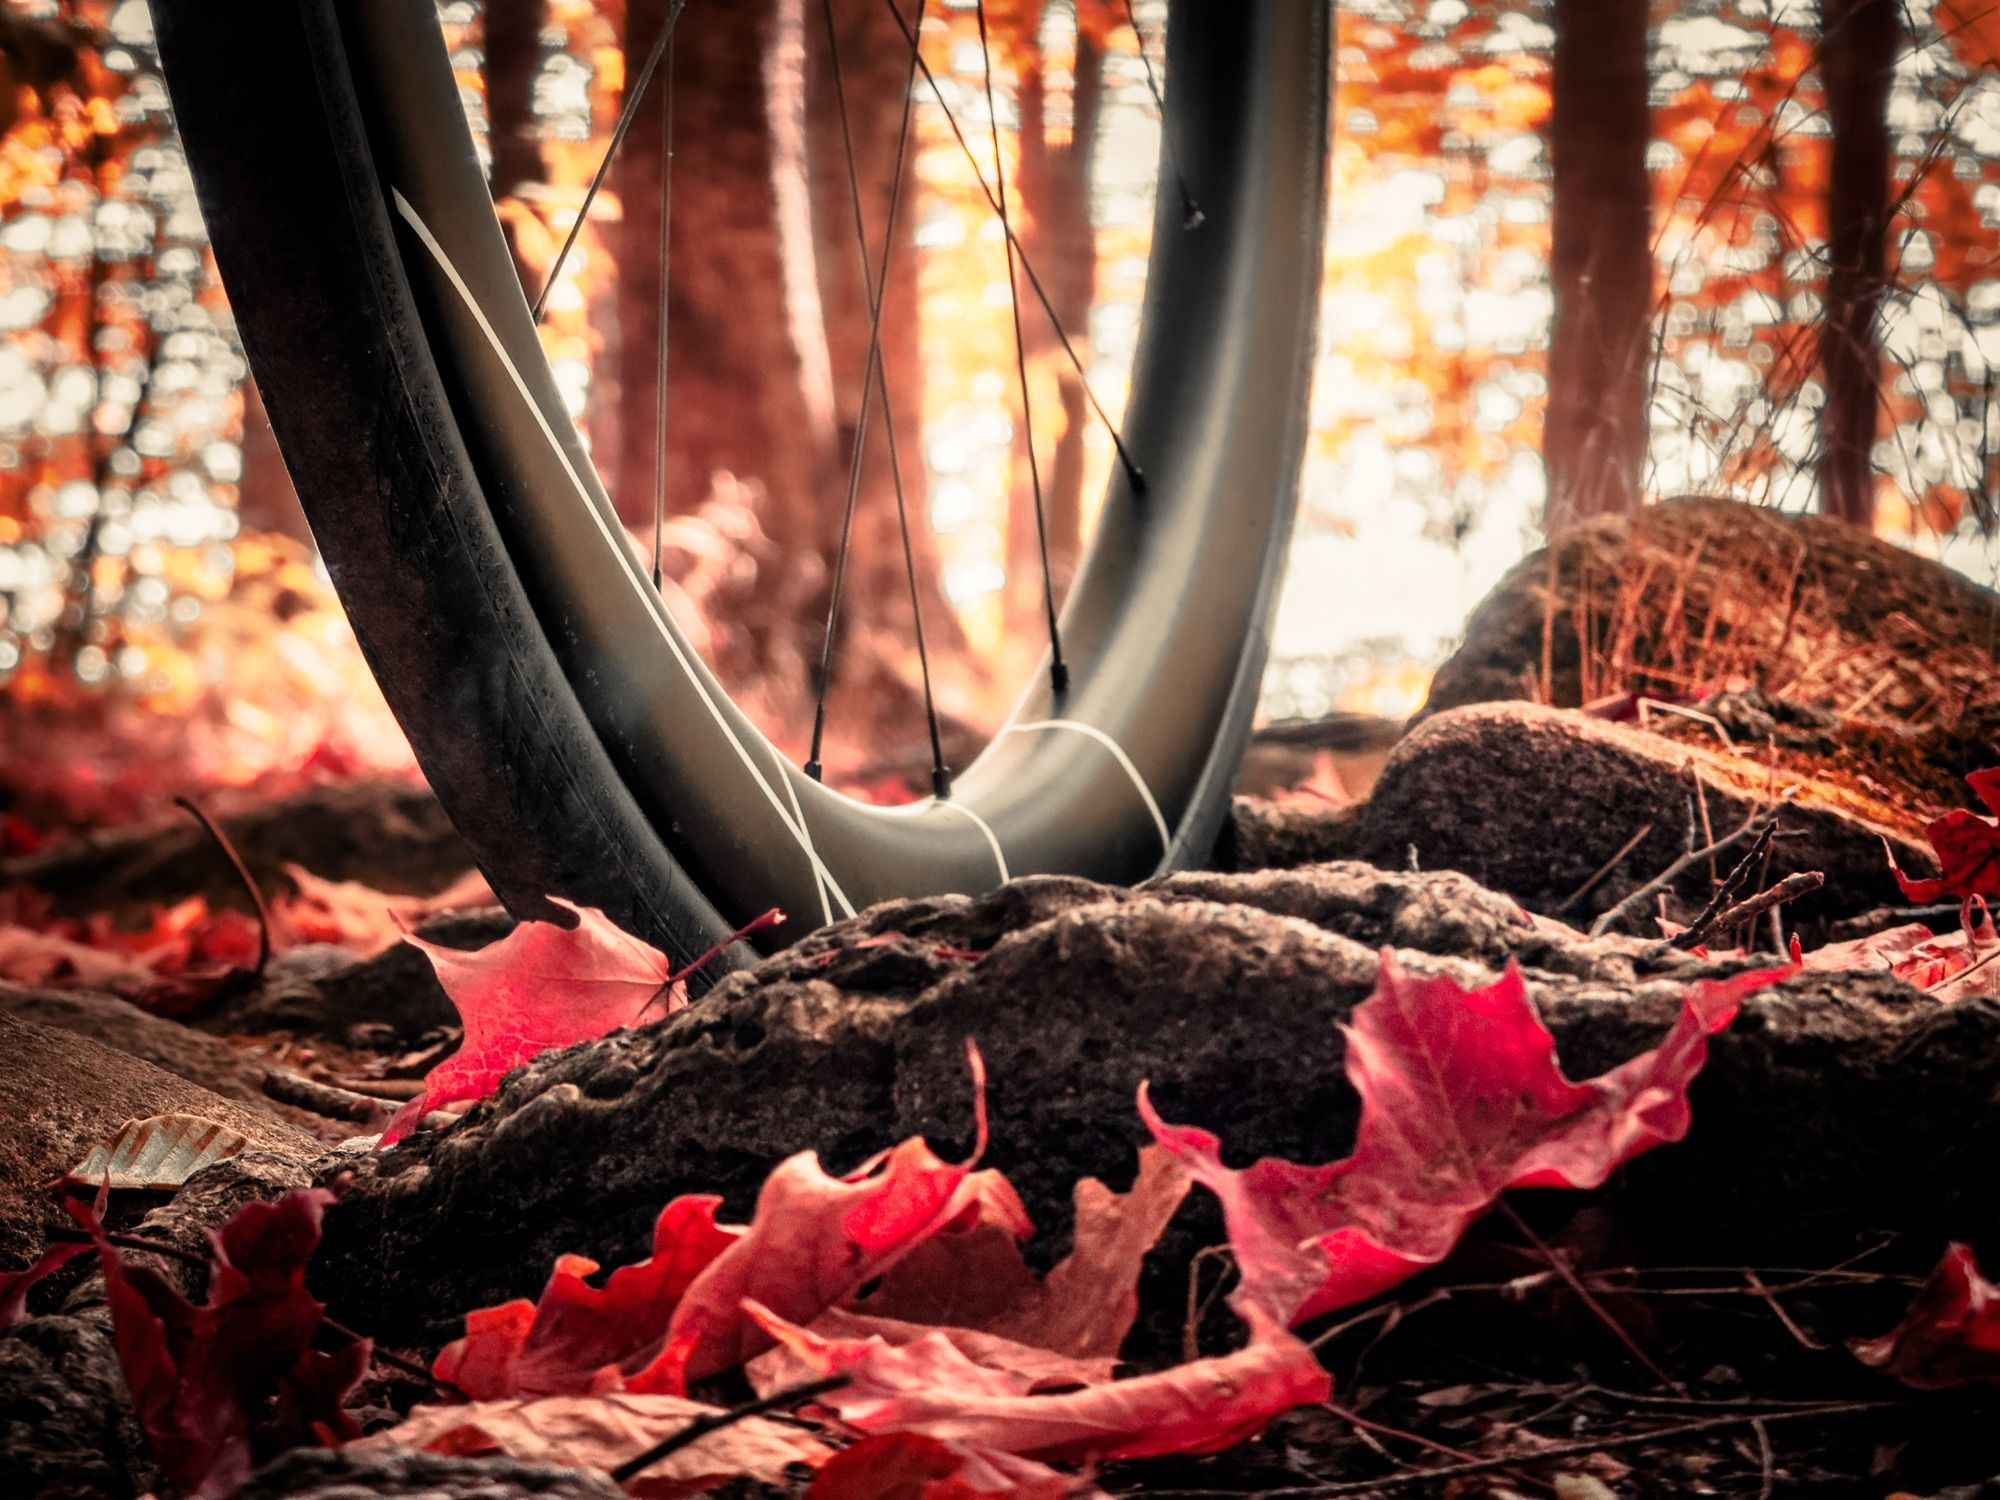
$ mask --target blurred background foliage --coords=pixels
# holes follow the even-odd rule
[[[1411,711],[1474,601],[1551,526],[1675,495],[1723,494],[1793,510],[1825,508],[1991,580],[2000,324],[2000,21],[1974,0],[1354,0],[1339,11],[1331,227],[1302,518],[1265,693],[1268,718]],[[6,0],[0,30],[0,743],[11,840],[59,818],[126,818],[189,786],[254,795],[362,774],[415,774],[326,586],[216,282],[141,0]],[[879,242],[909,70],[892,17],[872,0],[837,0],[831,43],[814,0],[693,1],[675,45],[673,263],[663,298],[655,245],[665,89],[650,101],[551,292],[543,336],[561,388],[642,548],[663,491],[669,597],[706,655],[789,751],[804,737],[869,326],[829,84],[840,48],[872,244]],[[1022,320],[1033,432],[1059,589],[1073,567],[1114,455],[1090,395],[1117,417],[1139,326],[1158,152],[1162,0],[995,0],[985,11],[947,0],[927,7],[920,34],[937,93],[918,81],[884,338],[944,706],[962,758],[1007,705],[1041,645],[1039,566],[1004,241],[978,180],[1002,168],[1021,236],[1081,357],[1081,376],[1034,308]],[[575,219],[665,0],[443,0],[439,16],[525,287],[538,291]],[[858,792],[896,793],[915,673],[887,457],[868,456],[829,769]],[[652,456],[660,307],[672,330],[667,471]]]

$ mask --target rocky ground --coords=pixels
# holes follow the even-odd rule
[[[1700,503],[1598,526],[1516,571],[1480,612],[1419,721],[1395,743],[1270,736],[1254,769],[1266,789],[1315,775],[1320,790],[1243,800],[1212,871],[1175,873],[1131,890],[1032,877],[990,894],[887,904],[805,939],[665,1021],[544,1055],[464,1116],[381,1153],[367,1139],[456,1041],[457,1014],[416,950],[294,941],[257,974],[165,1015],[57,970],[0,991],[0,1272],[25,1266],[68,1223],[48,1185],[130,1118],[193,1114],[242,1135],[243,1151],[173,1190],[115,1194],[110,1225],[195,1253],[236,1206],[315,1182],[339,1188],[311,1274],[334,1319],[420,1360],[460,1333],[466,1312],[537,1291],[560,1254],[616,1265],[645,1256],[659,1206],[682,1192],[718,1192],[740,1220],[775,1163],[808,1148],[842,1171],[917,1133],[951,1157],[971,1140],[965,1038],[985,1056],[994,1166],[1005,1170],[1039,1229],[1029,1257],[1046,1267],[1068,1246],[1077,1178],[1127,1186],[1145,1131],[1131,1105],[1143,1080],[1163,1115],[1216,1130],[1235,1159],[1336,1160],[1356,1138],[1341,1026],[1375,987],[1385,947],[1413,974],[1484,986],[1514,962],[1571,1078],[1600,1074],[1660,1041],[1691,982],[1894,928],[1912,917],[1884,853],[1914,877],[1938,871],[1926,826],[1969,800],[1959,778],[2000,764],[2000,599],[1835,527]],[[1808,967],[1747,1001],[1694,1086],[1688,1138],[1633,1162],[1597,1193],[1518,1193],[1436,1269],[1307,1330],[1336,1391],[1224,1454],[1110,1465],[1096,1480],[1114,1494],[1971,1494],[2000,1470],[2000,1443],[1982,1387],[1919,1393],[1857,1363],[1842,1342],[1890,1328],[1950,1240],[2000,1253],[2000,991],[1975,968],[1918,984],[1882,968]],[[138,1495],[158,1479],[110,1342],[103,1279],[82,1260],[34,1288],[26,1319],[0,1335],[0,1494]],[[465,874],[464,850],[422,792],[360,787],[265,808],[228,829],[260,885],[283,886],[283,867],[424,895]],[[37,911],[139,922],[162,903],[240,901],[240,882],[191,825],[107,835],[0,867],[0,886],[39,892]],[[614,1495],[609,1479],[487,1456],[348,1450],[279,1456],[240,1495]],[[1143,1368],[1227,1339],[1219,1212],[1195,1194],[1148,1259],[1129,1358]],[[514,926],[497,908],[422,917],[420,934],[451,948],[478,949]],[[425,1388],[378,1365],[363,1418],[383,1428]],[[1768,891],[1789,899],[1720,923],[1715,910]],[[1328,794],[1327,767],[1347,765],[1360,800]]]

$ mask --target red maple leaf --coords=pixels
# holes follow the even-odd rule
[[[1927,825],[1925,832],[1939,860],[1940,876],[1935,879],[1911,879],[1903,874],[1885,840],[1891,871],[1907,900],[1925,905],[1953,897],[1965,904],[1975,897],[2000,895],[2000,824],[1965,809],[1954,809]],[[1964,779],[1988,811],[2000,818],[2000,768],[1975,772]]]
[[[656,1005],[662,1018],[686,1006],[685,976],[747,934],[782,921],[782,913],[769,911],[683,971],[675,971],[665,954],[620,929],[600,912],[551,898],[579,919],[573,929],[546,922],[525,922],[499,941],[471,952],[439,946],[409,934],[404,939],[425,954],[464,1025],[464,1044],[426,1076],[424,1093],[398,1110],[380,1139],[384,1148],[403,1139],[429,1112],[451,1102],[489,1097],[508,1073],[546,1051],[588,1041],[640,1023]]]
[[[818,1399],[844,1422],[864,1432],[911,1431],[974,1448],[1050,1461],[1113,1459],[1216,1452],[1255,1435],[1275,1417],[1297,1405],[1322,1402],[1331,1395],[1331,1381],[1308,1347],[1254,1307],[1246,1309],[1251,1340],[1239,1351],[1117,1381],[1057,1393],[1035,1394],[1026,1374],[977,1364],[941,1331],[897,1347],[878,1339],[829,1339],[794,1325],[753,1303],[750,1310],[768,1334],[820,1375],[845,1374],[849,1384]]]
[[[1071,1250],[1040,1279],[1029,1269],[1021,1251],[1023,1219],[1017,1205],[963,1217],[908,1253],[846,1317],[850,1331],[872,1323],[896,1343],[890,1320],[923,1333],[928,1326],[974,1331],[1079,1361],[1108,1361],[1118,1354],[1138,1313],[1138,1282],[1145,1259],[1188,1192],[1190,1179],[1184,1168],[1159,1146],[1143,1149],[1134,1185],[1121,1195],[1094,1178],[1076,1184]]]
[[[1596,1187],[1620,1164],[1661,1143],[1681,1139],[1690,1124],[1686,1088],[1706,1061],[1708,1037],[1734,1019],[1742,997],[1790,971],[1770,971],[1697,984],[1687,992],[1680,1019],[1662,1045],[1585,1084],[1566,1079],[1516,965],[1493,986],[1468,992],[1447,977],[1410,979],[1385,949],[1375,994],[1355,1009],[1347,1031],[1346,1072],[1363,1101],[1354,1152],[1345,1160],[1315,1168],[1267,1158],[1240,1172],[1222,1164],[1219,1138],[1204,1130],[1164,1124],[1142,1089],[1141,1112],[1156,1138],[1220,1199],[1242,1276],[1234,1305],[1290,1326],[1379,1293],[1447,1256],[1467,1228],[1510,1187]]]
[[[406,933],[433,914],[493,904],[495,898],[483,875],[475,869],[431,897],[390,894],[358,882],[327,880],[289,862],[282,867],[295,888],[273,901],[274,935],[281,947],[310,942],[337,944],[363,956],[372,956],[402,941]]]
[[[946,1442],[917,1432],[900,1431],[870,1435],[839,1453],[821,1467],[805,1500],[976,1500],[980,1497],[999,1497],[1003,1500],[1066,1500],[1075,1493],[1075,1481],[1032,1461]]]
[[[750,1226],[718,1226],[714,1197],[683,1197],[669,1204],[657,1222],[653,1258],[615,1272],[600,1291],[584,1279],[598,1268],[579,1256],[560,1260],[538,1304],[516,1302],[470,1315],[466,1336],[444,1349],[434,1368],[437,1376],[476,1398],[581,1393],[611,1388],[681,1395],[689,1384],[734,1367],[767,1347],[770,1341],[742,1310],[745,1297],[764,1299],[805,1323],[841,1302],[973,1205],[1013,1196],[996,1174],[971,1170],[987,1144],[983,1066],[972,1049],[978,1133],[973,1157],[963,1164],[946,1163],[914,1136],[845,1178],[828,1175],[810,1150],[781,1162],[765,1180]]]
[[[672,1200],[657,1220],[651,1258],[614,1271],[600,1289],[587,1281],[600,1267],[581,1255],[560,1258],[538,1303],[522,1299],[468,1314],[465,1336],[444,1348],[432,1369],[437,1378],[475,1400],[581,1393],[610,1382],[604,1372],[636,1373],[657,1358],[675,1309],[696,1277],[746,1231],[715,1222],[721,1198],[689,1195]]]
[[[157,1269],[125,1263],[90,1208],[72,1199],[67,1205],[100,1254],[118,1359],[142,1430],[166,1474],[179,1489],[197,1500],[229,1494],[247,1478],[253,1465],[252,1428],[273,1405],[292,1421],[296,1438],[335,1442],[359,1433],[339,1404],[365,1371],[372,1348],[367,1340],[354,1341],[332,1355],[311,1348],[324,1320],[324,1307],[305,1290],[305,1265],[319,1242],[321,1220],[334,1195],[315,1189],[292,1192],[274,1203],[246,1203],[211,1239],[212,1271],[205,1304],[193,1305]]]
[[[11,1327],[25,1318],[27,1298],[33,1287],[46,1277],[80,1256],[91,1253],[95,1247],[87,1243],[59,1242],[49,1246],[41,1257],[28,1267],[20,1271],[0,1272],[0,1331]]]
[[[1853,1341],[1849,1347],[1865,1364],[1882,1369],[1917,1388],[1934,1389],[1968,1384],[2000,1382],[2000,1291],[1981,1274],[1974,1251],[1964,1244],[1952,1244],[1896,1328],[1875,1339]]]

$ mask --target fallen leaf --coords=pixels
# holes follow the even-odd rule
[[[406,933],[428,917],[444,912],[494,904],[495,897],[483,874],[474,869],[445,890],[429,897],[387,894],[359,882],[328,880],[289,862],[282,867],[295,888],[273,903],[275,935],[282,946],[311,942],[335,944],[367,958],[397,945]]]
[[[1849,1347],[1860,1360],[1922,1390],[1971,1384],[2000,1382],[2000,1291],[1981,1274],[1974,1251],[1965,1244],[1952,1244],[1895,1329],[1877,1338],[1853,1341]]]
[[[1925,924],[1905,924],[1862,939],[1828,945],[1799,956],[1804,967],[1816,970],[1888,971],[1943,1003],[1952,1003],[1975,994],[1990,994],[2000,981],[2000,969],[1992,961],[2000,955],[2000,937],[1989,917],[1982,917],[1954,932],[1936,936]],[[1967,905],[1974,911],[1984,906],[1983,898],[1975,898]]]
[[[453,1101],[489,1097],[507,1073],[546,1051],[594,1039],[641,1022],[658,1002],[656,1020],[685,1006],[686,998],[666,955],[614,925],[601,912],[552,899],[579,918],[573,929],[546,922],[525,922],[497,942],[471,952],[444,947],[409,934],[404,939],[426,955],[464,1025],[464,1045],[427,1076],[425,1093],[397,1110],[380,1141],[386,1147],[405,1137],[427,1114]]]
[[[87,1186],[106,1185],[113,1189],[168,1189],[182,1186],[195,1172],[241,1153],[249,1143],[245,1136],[215,1121],[189,1114],[168,1114],[126,1121],[111,1137],[97,1145],[64,1179]]]
[[[997,1214],[942,1229],[896,1265],[855,1312],[913,1323],[969,1328],[1080,1359],[1116,1357],[1138,1313],[1138,1281],[1146,1257],[1188,1193],[1191,1180],[1185,1168],[1160,1146],[1142,1150],[1133,1188],[1120,1195],[1094,1178],[1077,1183],[1071,1251],[1043,1278],[1037,1279],[1023,1260],[1016,1224]]]
[[[278,1201],[246,1203],[211,1238],[211,1276],[204,1305],[190,1304],[167,1278],[149,1265],[127,1265],[90,1208],[72,1199],[65,1204],[100,1254],[116,1349],[140,1428],[172,1484],[197,1500],[227,1495],[247,1478],[254,1463],[253,1422],[273,1399],[300,1424],[292,1441],[340,1441],[358,1432],[339,1404],[366,1368],[371,1345],[359,1340],[329,1356],[311,1347],[324,1321],[324,1307],[305,1290],[304,1267],[319,1241],[321,1220],[334,1195],[314,1188],[291,1192]],[[258,1428],[267,1445],[286,1436]]]
[[[697,1275],[676,1307],[661,1355],[627,1382],[634,1389],[683,1393],[689,1384],[739,1366],[771,1344],[761,1326],[745,1315],[745,1302],[753,1299],[788,1321],[806,1324],[845,1300],[973,1204],[1018,1201],[998,1173],[972,1171],[987,1145],[984,1066],[976,1049],[968,1046],[975,1091],[976,1136],[972,1155],[963,1165],[944,1162],[921,1137],[912,1137],[843,1179],[828,1175],[813,1152],[798,1153],[775,1167],[761,1189],[750,1227]]]
[[[1033,1394],[1023,1376],[977,1365],[941,1332],[898,1347],[876,1340],[832,1340],[795,1325],[752,1302],[747,1310],[763,1329],[821,1375],[845,1374],[850,1383],[817,1399],[844,1422],[864,1432],[915,1431],[945,1441],[1052,1462],[1078,1462],[1220,1451],[1254,1435],[1286,1409],[1329,1399],[1332,1383],[1307,1346],[1253,1306],[1246,1311],[1251,1340],[1237,1352],[1061,1394]]]
[[[995,1500],[1062,1500],[1079,1494],[1079,1483],[1036,1462],[1005,1454],[994,1454],[915,1432],[893,1432],[870,1435],[833,1457],[820,1470],[805,1500]],[[1088,1494],[1099,1494],[1094,1486],[1087,1486]]]
[[[490,1398],[616,1390],[684,1395],[689,1384],[735,1367],[768,1347],[769,1339],[741,1310],[746,1296],[764,1299],[800,1323],[809,1323],[894,1265],[902,1256],[963,1214],[1017,1201],[998,1174],[972,1171],[986,1143],[983,1063],[968,1048],[975,1078],[975,1155],[964,1164],[944,1163],[921,1138],[911,1138],[843,1179],[826,1173],[813,1152],[799,1153],[771,1170],[748,1226],[718,1225],[716,1197],[683,1197],[668,1205],[657,1222],[651,1259],[613,1272],[601,1290],[588,1284],[598,1265],[574,1255],[560,1260],[538,1303],[518,1301],[470,1314],[465,1335],[440,1354],[434,1373],[471,1396]]]
[[[133,930],[119,927],[103,914],[62,922],[55,929],[74,939],[105,950],[128,953],[157,975],[172,975],[203,968],[249,967],[255,963],[259,948],[259,930],[254,918],[236,910],[212,908],[204,897],[196,896],[151,911],[147,925]]]
[[[88,1243],[58,1242],[53,1244],[30,1266],[20,1271],[0,1272],[0,1331],[9,1328],[21,1321],[25,1314],[27,1298],[32,1288],[44,1278],[80,1256],[94,1252],[95,1246]]]
[[[0,926],[0,978],[27,987],[80,987],[130,995],[153,980],[152,971],[126,953],[106,951],[62,936],[17,925]]]
[[[1896,926],[1860,939],[1828,944],[1799,955],[1800,964],[1810,971],[1890,971],[1934,938],[1932,930],[1920,922]]]
[[[1542,1024],[1515,964],[1493,986],[1468,992],[1449,978],[1409,978],[1385,949],[1376,991],[1355,1010],[1347,1032],[1346,1073],[1362,1100],[1354,1154],[1321,1168],[1266,1158],[1241,1171],[1224,1166],[1215,1134],[1162,1122],[1142,1088],[1141,1111],[1154,1136],[1221,1200],[1242,1277],[1233,1305],[1290,1326],[1377,1294],[1448,1255],[1466,1229],[1507,1189],[1533,1186],[1596,1187],[1623,1161],[1685,1134],[1690,1121],[1685,1089],[1705,1062],[1709,1036],[1730,1023],[1744,996],[1789,971],[1755,973],[1693,985],[1685,996],[1681,1017],[1661,1045],[1584,1084],[1571,1083],[1556,1066],[1553,1038]]]
[[[434,1364],[433,1375],[476,1400],[589,1392],[601,1384],[605,1370],[634,1375],[657,1358],[675,1309],[695,1277],[746,1231],[718,1225],[714,1216],[722,1200],[711,1196],[684,1196],[671,1202],[657,1219],[651,1258],[614,1271],[601,1289],[588,1283],[598,1264],[581,1256],[562,1256],[538,1302],[520,1300],[470,1313],[465,1336],[445,1347]]]
[[[1104,1384],[1113,1379],[1119,1361],[1110,1356],[1081,1357],[1021,1343],[993,1333],[955,1325],[925,1324],[834,1308],[822,1313],[809,1326],[810,1333],[831,1341],[862,1341],[874,1339],[891,1346],[903,1346],[934,1335],[947,1339],[973,1364],[1019,1378],[1028,1392]],[[756,1394],[766,1396],[813,1381],[819,1373],[813,1364],[782,1343],[754,1357],[746,1367],[746,1374]]]
[[[1889,850],[1890,870],[1907,899],[1921,905],[1950,898],[1966,902],[1976,896],[2000,896],[2000,825],[1969,810],[1955,809],[1926,825],[1926,836],[1935,851],[1941,870],[1937,879],[1911,879],[1904,874]],[[2000,817],[2000,769],[1988,769],[1967,776],[1965,781],[1988,811]]]
[[[402,1423],[351,1443],[355,1449],[408,1448],[460,1458],[501,1453],[518,1461],[607,1472],[701,1418],[719,1415],[721,1408],[679,1396],[614,1392],[595,1396],[569,1396],[416,1407]],[[624,1485],[626,1493],[645,1500],[668,1500],[698,1494],[728,1480],[746,1478],[762,1485],[785,1487],[790,1465],[816,1465],[835,1456],[822,1441],[798,1427],[752,1416],[710,1433],[664,1458]]]

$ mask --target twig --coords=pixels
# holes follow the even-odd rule
[[[1418,1433],[1376,1422],[1334,1402],[1327,1402],[1324,1408],[1351,1426],[1368,1444],[1389,1461],[1405,1468],[1410,1467],[1373,1439],[1377,1436],[1402,1440],[1439,1456],[1461,1461],[1476,1461],[1469,1452],[1437,1441]],[[1515,1470],[1502,1470],[1513,1480],[1541,1489],[1549,1488],[1545,1482]]]
[[[1687,929],[1670,940],[1670,947],[1691,949],[1697,946],[1719,925],[1718,918],[1729,906],[1736,894],[1747,880],[1753,863],[1767,850],[1777,827],[1774,819],[1760,829],[1750,848],[1731,869],[1714,891],[1707,905]]]
[[[229,862],[252,902],[259,927],[258,956],[251,972],[253,979],[262,980],[272,954],[272,918],[265,896],[237,849],[211,816],[190,798],[184,795],[175,797],[174,802],[192,816]]]
[[[272,1069],[267,1071],[262,1083],[262,1091],[273,1100],[329,1118],[365,1125],[380,1123],[388,1107],[387,1101],[348,1089],[317,1081],[286,1070]]]
[[[1802,1348],[1819,1353],[1830,1347],[1827,1342],[1814,1339],[1801,1328],[1786,1310],[1774,1294],[1753,1269],[1746,1268],[1744,1272],[1745,1279],[1750,1291],[1766,1304],[1786,1331]]]
[[[622,1486],[655,1463],[713,1432],[750,1418],[796,1405],[850,1384],[850,1376],[840,1374],[788,1388],[732,1408],[695,1419],[679,1430],[609,1472],[612,1482]]]
[[[326,1081],[329,1085],[387,1103],[402,1103],[422,1096],[427,1086],[422,1078],[378,1079],[337,1076]]]
[[[1313,1498],[1371,1494],[1377,1491],[1432,1484],[1478,1473],[1490,1473],[1698,1435],[1706,1432],[1808,1418],[1824,1418],[1903,1406],[1908,1403],[1889,1401],[1855,1401],[1772,1412],[1716,1416],[1664,1428],[1552,1446],[1530,1454],[1480,1460],[1364,1480],[1343,1482],[1326,1486],[1265,1492],[1266,1500],[1287,1497]]]
[[[143,1235],[105,1231],[102,1238],[114,1247],[155,1254],[206,1271],[214,1269],[210,1256]],[[448,1389],[422,1364],[375,1344],[371,1349],[371,1357],[383,1364],[399,1370],[440,1390]],[[330,1333],[351,1343],[362,1342],[367,1336],[329,1317],[322,1316],[321,1325]],[[50,1228],[49,1238],[75,1242],[89,1242],[92,1236],[80,1229],[61,1226]]]
[[[1651,881],[1642,886],[1597,919],[1589,930],[1589,937],[1600,937],[1642,908],[1654,892],[1667,888],[1702,860],[1731,848],[1756,833],[1769,816],[1761,808],[1755,811],[1734,831],[1704,848],[1693,850],[1681,856]]]
[[[1824,873],[1817,871],[1795,873],[1720,913],[1711,924],[1711,929],[1725,932],[1734,927],[1747,924],[1767,911],[1774,911],[1784,904],[1821,889],[1825,882]]]
[[[1652,833],[1655,825],[1649,821],[1629,838],[1620,849],[1567,898],[1549,912],[1551,916],[1560,917],[1576,907],[1584,899],[1629,855]]]
[[[1200,1269],[1205,1260],[1231,1258],[1233,1253],[1228,1246],[1212,1245],[1201,1248],[1189,1262],[1186,1314],[1183,1332],[1183,1356],[1185,1362],[1192,1363],[1199,1357],[1198,1330],[1227,1276],[1228,1268],[1226,1264],[1204,1297],[1199,1292]]]
[[[1678,1392],[1686,1390],[1684,1384],[1666,1372],[1647,1354],[1628,1330],[1618,1322],[1586,1286],[1571,1266],[1534,1232],[1509,1201],[1502,1197],[1498,1205],[1519,1233],[1527,1239],[1593,1315],[1603,1323],[1643,1367],[1668,1389]]]

